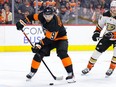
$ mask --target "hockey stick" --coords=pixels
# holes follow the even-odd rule
[[[57,77],[53,75],[53,74],[47,65],[42,58],[42,61],[45,66],[54,79],[55,80],[62,80],[63,78],[63,76]],[[32,47],[34,46],[26,34],[23,30],[21,30],[26,38],[27,38],[28,42],[30,43]]]

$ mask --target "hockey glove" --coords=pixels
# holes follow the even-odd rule
[[[100,35],[100,32],[96,31],[95,31],[92,37],[93,42],[94,41],[97,41]]]
[[[103,38],[108,40],[112,38],[114,37],[112,36],[114,36],[112,32],[110,32],[106,33],[103,37]]]
[[[40,48],[41,50],[42,44],[40,42],[39,43],[35,43],[35,47],[34,45],[31,49],[33,53],[35,53],[39,52]]]
[[[17,30],[22,30],[24,26],[25,25],[26,25],[24,21],[22,20],[18,20],[20,21],[16,23]]]

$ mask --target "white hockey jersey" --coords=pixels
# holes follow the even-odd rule
[[[100,16],[98,20],[98,27],[101,31],[104,27],[105,25],[106,27],[104,34],[108,33],[109,32],[113,32],[114,36],[114,38],[109,39],[112,40],[116,40],[116,16],[114,17],[113,18],[110,12],[110,11],[107,11],[107,12]]]

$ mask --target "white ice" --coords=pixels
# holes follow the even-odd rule
[[[94,67],[90,72],[89,74],[85,75],[86,76],[81,75],[81,71],[85,68],[91,55],[92,55],[93,51],[76,51],[74,52],[69,52],[69,54],[71,58],[72,59],[75,76],[76,83],[74,83],[70,84],[65,81],[65,76],[66,78],[67,74],[60,60],[57,56],[55,52],[52,52],[50,57],[45,57],[44,60],[48,66],[55,76],[64,76],[64,79],[60,81],[55,81],[50,74],[42,62],[40,66],[40,67],[38,70],[38,71],[32,79],[31,81],[26,82],[26,77],[24,76],[29,73],[32,59],[34,54],[30,52],[20,52],[0,53],[0,87],[50,87],[49,83],[53,83],[55,84],[51,86],[54,87],[115,87],[116,85],[116,70],[110,77],[106,78],[105,77],[105,73],[109,67],[111,58],[113,54],[112,51],[107,51],[101,55]]]

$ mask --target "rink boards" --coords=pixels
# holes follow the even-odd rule
[[[90,51],[95,49],[95,45],[99,42],[96,42],[92,41],[92,37],[91,39],[94,29],[95,31],[95,25],[88,26],[84,26],[78,25],[79,26],[74,25],[72,26],[65,26],[69,40],[68,39],[69,43],[69,51]],[[20,30],[19,32],[16,28],[16,26],[7,26],[3,25],[5,26],[0,26],[0,39],[1,37],[0,42],[0,52],[18,52],[31,51],[31,47],[26,38]],[[41,39],[45,37],[44,36],[41,26],[35,26],[37,25],[31,26],[29,25],[24,27],[24,31],[27,35],[31,41],[33,43],[37,42]],[[110,47],[109,50],[112,50],[112,47]],[[102,37],[102,34],[101,35]]]

